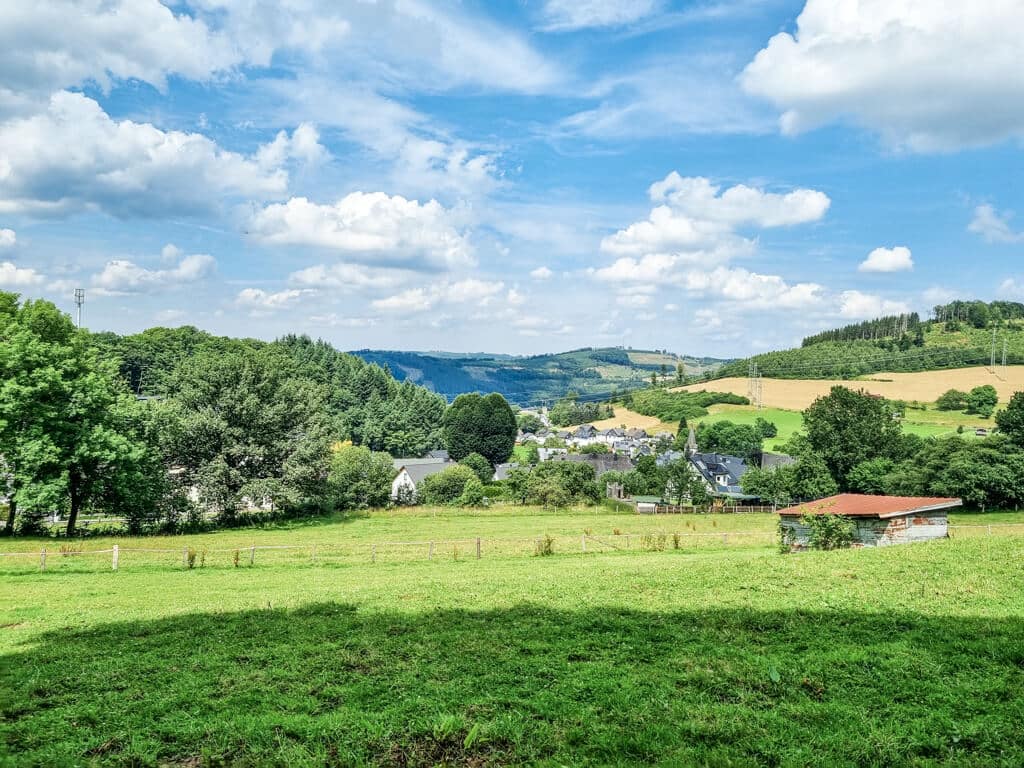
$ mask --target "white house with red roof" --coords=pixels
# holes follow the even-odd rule
[[[854,546],[880,546],[930,540],[948,537],[948,509],[963,506],[959,498],[887,496],[846,493],[779,510],[781,532],[784,540],[794,549],[807,548],[810,529],[801,520],[806,515],[839,515],[851,519],[855,524]]]

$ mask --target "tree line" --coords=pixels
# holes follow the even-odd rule
[[[1016,507],[1024,502],[1024,393],[1015,394],[1006,408],[994,414],[998,432],[983,439],[966,439],[962,437],[929,438],[903,433],[894,402],[837,385],[825,396],[817,399],[804,413],[804,432],[782,449],[798,460],[794,465],[769,470],[751,469],[741,480],[745,491],[777,504],[823,497],[838,492],[919,496],[945,496],[962,498],[967,505],[978,508]]]
[[[0,292],[0,492],[7,500],[5,533],[39,530],[45,516],[59,514],[71,535],[83,514],[100,513],[124,518],[133,532],[151,525],[169,529],[198,524],[212,516],[221,523],[234,524],[242,511],[253,506],[271,513],[317,512],[337,507],[339,489],[331,478],[334,450],[345,442],[397,456],[416,456],[443,444],[447,406],[443,397],[410,383],[399,383],[385,370],[306,337],[288,336],[273,342],[215,337],[192,328],[155,329],[127,337],[81,331],[49,301],[21,301],[16,294]],[[509,408],[512,439],[515,420]]]

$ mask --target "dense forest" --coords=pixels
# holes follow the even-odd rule
[[[956,301],[932,308],[933,318],[923,321],[915,314],[885,317],[824,332],[805,338],[801,347],[767,353],[725,364],[715,372],[714,377],[747,376],[753,363],[761,375],[772,378],[852,378],[879,372],[910,372],[946,369],[989,364],[994,352],[997,362],[1002,363],[1004,350],[1007,364],[1024,364],[1024,304],[1009,302]]]
[[[288,336],[272,343],[212,336],[192,328],[156,329],[125,337],[81,331],[49,301],[20,301],[18,295],[0,292],[0,478],[5,479],[6,533],[38,530],[44,516],[60,515],[71,535],[80,516],[94,512],[124,519],[129,529],[194,527],[210,520],[232,525],[249,508],[284,514],[338,509],[340,494],[335,465],[345,444],[381,457],[420,455],[441,444],[447,404],[443,397],[411,383],[399,383],[385,370],[306,337]]]
[[[921,332],[921,322],[918,313],[911,313],[883,317],[823,332],[803,339],[801,346],[805,347],[822,342],[868,339],[873,340],[879,339],[900,338],[913,334],[916,338]]]

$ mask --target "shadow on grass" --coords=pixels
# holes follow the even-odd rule
[[[338,603],[294,609],[194,615],[49,633],[25,651],[0,658],[0,748],[15,765],[109,764],[114,765],[633,765],[637,764],[780,765],[1024,764],[1024,622],[1019,619],[926,618],[911,615],[734,610],[650,613],[599,608],[564,611],[529,605],[494,611],[366,612]]]

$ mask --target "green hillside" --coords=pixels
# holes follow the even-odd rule
[[[610,394],[617,390],[632,388],[649,381],[652,373],[674,376],[681,362],[687,377],[711,374],[726,361],[709,358],[694,358],[657,350],[636,350],[618,347],[586,348],[561,353],[530,356],[514,356],[494,354],[468,354],[363,350],[352,353],[369,362],[388,367],[398,380],[408,380],[427,387],[450,398],[465,392],[496,390],[511,401],[524,405],[559,398],[572,389],[583,396]]]
[[[715,378],[747,375],[751,364],[755,363],[762,376],[773,378],[852,378],[878,372],[915,372],[990,364],[994,348],[997,365],[1002,363],[1005,349],[1005,363],[1015,365],[1024,363],[1024,305],[1007,302],[958,302],[933,309],[935,316],[951,318],[943,320],[920,320],[916,314],[879,319],[824,332],[807,338],[799,348],[766,353],[722,365],[714,374]]]

